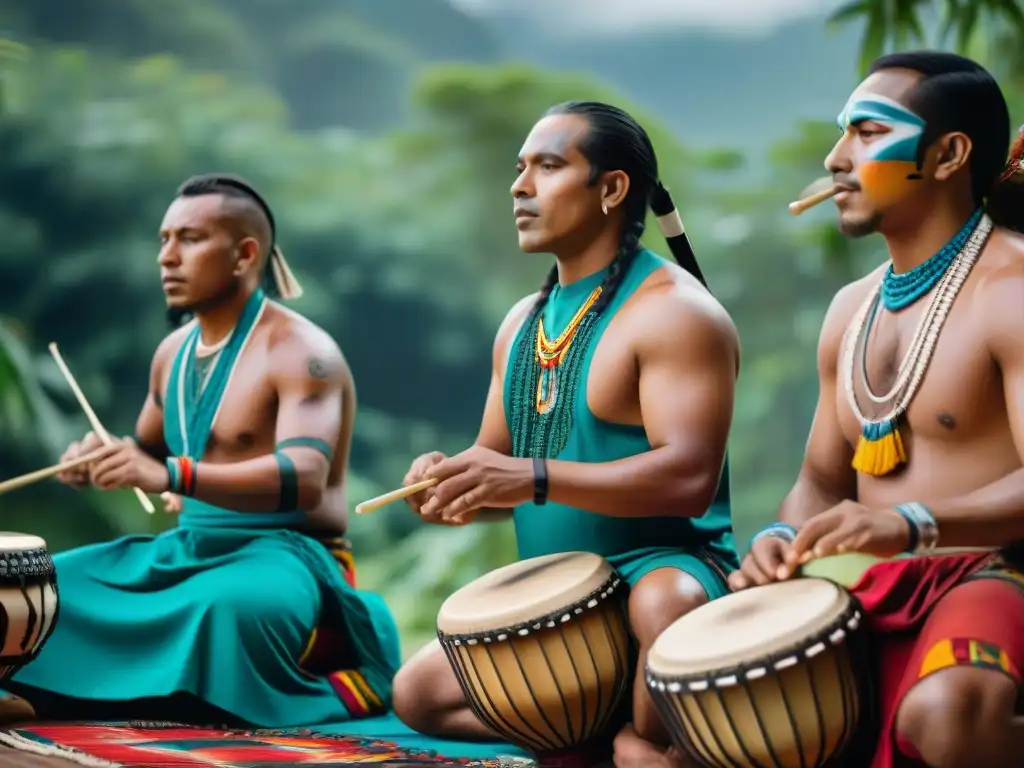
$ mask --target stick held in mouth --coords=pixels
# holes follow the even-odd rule
[[[798,215],[815,206],[833,197],[845,188],[841,185],[834,183],[831,177],[824,177],[806,188],[801,194],[801,199],[789,204],[788,208],[791,214]]]

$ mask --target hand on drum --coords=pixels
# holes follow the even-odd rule
[[[886,558],[905,552],[910,542],[910,527],[905,518],[893,508],[871,509],[852,501],[844,501],[829,510],[814,517],[801,527],[786,557],[787,566],[794,571],[811,560],[835,555],[856,552]]]
[[[60,458],[60,463],[71,461],[85,455],[102,447],[102,442],[94,432],[90,431],[81,441],[72,442]],[[89,473],[90,469],[89,465],[80,465],[63,471],[55,477],[61,482],[75,488],[83,488],[90,483]]]
[[[755,586],[760,586],[787,579],[791,574],[787,561],[787,555],[791,552],[792,544],[776,536],[763,536],[754,542],[739,569],[728,576],[728,584],[733,591],[737,591]]]
[[[433,464],[423,474],[424,479],[435,478],[440,482],[431,489],[433,495],[419,508],[422,517],[452,524],[465,524],[481,509],[500,509],[512,507],[533,499],[533,462],[529,459],[511,457],[486,448],[475,446],[454,456]]]
[[[96,462],[90,464],[90,477],[94,486],[106,490],[137,487],[148,493],[161,493],[168,490],[169,478],[167,467],[163,462],[158,461],[139,449],[132,439],[127,437],[122,439],[114,438],[112,444],[106,447]]]

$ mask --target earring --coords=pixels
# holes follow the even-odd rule
[[[606,203],[602,203],[601,208],[604,215],[608,214],[607,204]]]

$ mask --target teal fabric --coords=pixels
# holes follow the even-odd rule
[[[358,657],[358,670],[386,705],[390,703],[391,681],[401,662],[397,627],[389,609],[377,595],[352,588],[343,578],[339,564],[322,544],[290,528],[305,517],[295,509],[271,514],[236,512],[186,498],[178,527],[158,536],[129,536],[55,555],[60,594],[60,616],[53,635],[37,659],[15,675],[12,681],[74,698],[113,701],[188,693],[259,727],[284,727],[345,722],[360,713],[349,712],[326,679],[310,677],[297,663],[322,613],[342,616]],[[178,397],[189,375],[192,345],[186,342],[175,361],[165,409],[165,437],[172,454],[200,458],[235,358],[244,346],[231,339],[211,373],[203,394],[213,392],[219,400]],[[244,336],[245,322],[240,322],[235,335]],[[254,326],[258,311],[246,321]]]
[[[614,518],[550,502],[541,507],[529,502],[514,508],[514,521],[520,557],[524,559],[563,551],[588,551],[608,558],[631,584],[655,568],[670,565],[694,574],[713,597],[724,594],[724,574],[739,567],[732,527],[728,463],[726,459],[715,502],[702,517],[652,516]],[[645,248],[634,259],[610,305],[603,311],[583,362],[584,367],[575,401],[572,430],[565,447],[556,459],[593,463],[610,462],[649,451],[651,447],[643,427],[609,423],[593,415],[587,403],[586,388],[594,352],[609,321],[647,277],[668,262]],[[544,324],[550,338],[560,333],[593,289],[603,281],[607,269],[565,286],[555,285],[544,309]],[[505,419],[509,420],[511,374],[505,372]],[[516,345],[532,330],[524,326],[518,333]]]

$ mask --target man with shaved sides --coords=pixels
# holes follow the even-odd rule
[[[604,555],[630,587],[627,613],[639,649],[629,722],[614,737],[614,762],[620,768],[677,765],[678,759],[644,682],[644,659],[657,636],[679,617],[727,592],[726,574],[739,563],[733,544],[726,449],[739,364],[738,334],[728,314],[702,284],[695,262],[685,268],[646,249],[641,240],[653,195],[666,196],[650,137],[632,117],[612,105],[571,101],[551,108],[528,135],[516,162],[512,196],[520,249],[527,253],[552,254],[555,261],[541,290],[515,304],[496,334],[490,387],[476,444],[453,458],[432,452],[415,460],[405,480],[409,484],[435,477],[440,483],[409,500],[414,511],[427,521],[464,524],[485,509],[511,509],[521,559],[577,550]],[[395,680],[395,711],[410,727],[433,734],[479,738],[491,734],[468,707],[446,657],[434,642],[407,663]],[[596,765],[601,754],[576,753],[580,765]]]
[[[271,298],[294,298],[302,292],[276,244],[275,220],[265,200],[243,178],[210,174],[185,181],[166,213],[159,232],[159,272],[168,308],[193,318],[166,337],[156,350],[134,439],[116,439],[105,448],[93,433],[68,448],[64,460],[101,450],[97,459],[60,477],[68,485],[162,493],[167,510],[178,514],[178,525],[157,537],[136,535],[55,555],[62,607],[55,631],[40,656],[5,685],[45,718],[144,719],[282,727],[335,723],[389,707],[391,680],[401,660],[393,618],[378,596],[355,589],[351,557],[344,537],[347,521],[345,482],[356,406],[354,381],[341,351],[325,331]]]
[[[953,54],[923,51],[893,54],[879,59],[839,113],[839,140],[824,163],[844,191],[835,198],[841,230],[852,237],[880,233],[890,256],[882,266],[837,292],[824,320],[818,354],[820,393],[799,477],[779,509],[779,520],[757,535],[740,570],[729,578],[735,590],[789,578],[812,559],[853,551],[888,558],[868,569],[852,589],[865,609],[880,650],[881,732],[873,768],[904,766],[1009,768],[1023,764],[1024,724],[1019,715],[1024,654],[1024,579],[1020,546],[1024,538],[1024,246],[1020,191],[1023,145],[1018,143],[1007,164],[1010,125],[1007,105],[995,79],[977,63]]]

